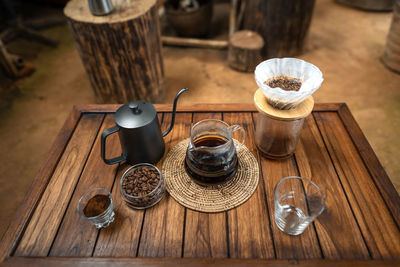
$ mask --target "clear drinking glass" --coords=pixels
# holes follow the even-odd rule
[[[314,219],[322,213],[325,207],[325,197],[320,188],[315,183],[308,179],[295,176],[291,176],[282,179],[278,182],[274,189],[275,221],[278,228],[282,231],[290,235],[300,235]]]
[[[97,228],[103,228],[108,227],[110,223],[114,221],[115,214],[113,210],[113,202],[111,194],[107,189],[101,188],[94,188],[83,195],[80,199],[77,206],[77,211],[81,217],[87,220],[91,223]],[[100,205],[106,205],[106,207],[101,207],[101,210],[105,210],[98,215],[92,216],[86,216],[88,213],[88,211],[85,212],[85,208],[90,207],[94,209]]]

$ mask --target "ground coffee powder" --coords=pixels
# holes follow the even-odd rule
[[[289,91],[296,91],[300,90],[302,84],[301,80],[293,77],[285,76],[277,76],[272,78],[271,78],[264,82],[266,84],[272,88],[274,88],[278,87],[284,90]]]
[[[109,207],[110,203],[111,202],[109,197],[105,195],[95,195],[94,197],[90,199],[83,210],[83,212],[86,217],[94,217],[99,215],[105,211]]]

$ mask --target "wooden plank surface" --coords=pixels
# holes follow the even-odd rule
[[[86,192],[94,188],[105,188],[110,191],[114,180],[118,165],[108,165],[104,163],[100,156],[100,149],[101,135],[104,130],[114,126],[115,123],[112,115],[106,115],[105,119],[99,132],[96,139],[84,170],[80,178],[58,232],[50,251],[50,256],[90,256],[92,255],[97,236],[99,231],[87,221],[80,217],[76,210],[77,203],[81,196]],[[121,150],[117,135],[111,135],[107,140],[107,157],[121,155]],[[114,202],[116,194],[113,194]]]
[[[272,160],[262,156],[260,152],[258,152],[261,167],[263,175],[263,180],[266,190],[266,197],[268,205],[269,217],[270,218],[273,240],[277,259],[318,259],[323,257],[315,230],[313,226],[308,227],[301,235],[295,236],[291,236],[284,233],[278,229],[275,223],[274,204],[274,200],[273,191],[275,186],[278,182],[281,179],[288,176],[298,176],[299,174],[295,161],[293,157],[281,160]],[[257,121],[258,114],[253,114],[253,118],[254,122]]]
[[[2,238],[0,245],[0,262],[2,262],[6,256],[12,254],[12,249],[16,247],[24,230],[36,207],[41,196],[44,191],[64,150],[66,145],[73,133],[81,115],[82,114],[75,109],[73,109],[71,113],[70,113],[52,145],[43,163],[40,167],[38,173],[35,177],[26,195],[16,213],[12,221]]]
[[[196,104],[184,105],[178,104],[176,111],[179,112],[219,112],[257,112],[256,108],[254,104],[233,103],[231,104]],[[91,104],[87,105],[78,105],[74,107],[82,112],[106,113],[115,112],[118,108],[122,106],[121,104],[104,104],[100,105],[96,104]],[[344,104],[340,103],[316,103],[313,110],[316,111],[336,111]],[[158,112],[172,112],[172,104],[154,104]]]
[[[370,256],[357,222],[355,218],[339,179],[330,158],[316,124],[312,116],[308,116],[305,120],[300,140],[295,151],[295,157],[301,176],[308,178],[315,182],[321,189],[326,196],[325,205],[325,210],[314,222],[323,254],[324,258],[331,259],[369,259]]]
[[[351,137],[364,162],[382,196],[389,208],[396,222],[398,227],[400,228],[400,196],[394,187],[388,176],[386,172],[380,163],[377,157],[372,148],[368,142],[361,129],[355,120],[350,111],[348,107],[344,103],[338,111],[339,116],[341,117],[342,121],[346,128],[347,132]]]
[[[359,154],[337,113],[328,112],[314,114],[315,118],[324,140],[329,153],[346,193],[364,237],[374,259],[385,259],[400,258],[400,232],[392,215],[386,205],[374,183]]]
[[[99,235],[93,255],[97,257],[101,257],[105,256],[112,257],[136,257],[138,245],[139,244],[141,228],[143,221],[144,210],[138,210],[129,208],[125,203],[120,193],[119,182],[120,184],[120,178],[126,169],[130,167],[128,164],[123,164],[119,166],[114,183],[112,192],[115,208],[115,221],[108,227],[100,231]]]
[[[268,209],[266,205],[264,184],[260,181],[257,189],[251,198],[247,202],[236,208],[228,211],[229,249],[231,258],[260,258],[271,259],[275,257],[273,242],[273,238],[269,226],[270,222],[268,216]],[[223,117],[224,121],[231,125],[238,124],[244,128],[246,132],[246,137],[245,144],[254,155],[257,156],[257,151],[254,142],[254,128],[252,120],[252,115],[249,113],[223,113]]]
[[[19,266],[47,266],[51,267],[78,266],[92,267],[105,266],[145,266],[149,267],[154,266],[183,266],[219,266],[224,267],[228,266],[233,267],[245,266],[260,267],[269,266],[284,267],[288,266],[305,267],[347,267],[352,266],[373,267],[380,266],[384,267],[389,266],[399,266],[400,261],[392,260],[306,260],[276,260],[254,259],[215,259],[205,258],[201,259],[195,258],[113,258],[79,258],[53,257],[49,258],[43,257],[37,257],[33,258],[25,257],[14,257],[6,260],[4,266],[8,267]]]
[[[102,115],[87,115],[83,116],[65,150],[43,195],[19,244],[15,254],[25,256],[46,256],[49,251],[72,194],[93,144],[104,116]]]
[[[138,257],[182,257],[182,245],[184,238],[185,208],[176,202],[173,198],[167,194],[160,203],[146,211],[138,253]],[[170,149],[176,144],[189,136],[192,119],[192,113],[177,113],[175,119],[175,125],[172,131],[165,137],[166,149],[164,156],[165,157]],[[171,120],[171,114],[166,114],[162,125],[162,129],[167,129]]]
[[[226,212],[214,213],[207,213],[199,212],[188,209],[187,208],[186,215],[184,249],[183,257],[212,258],[227,258],[229,255],[228,251],[227,236]],[[204,119],[222,119],[222,113],[193,113],[193,124]]]
[[[113,187],[112,194],[114,198],[115,212],[115,220],[109,227],[101,230],[99,235],[93,255],[101,257],[107,256],[118,257],[136,257],[137,255],[143,221],[145,210],[133,209],[127,206],[120,193],[120,179],[125,171],[130,167],[129,164],[123,163],[119,167]],[[162,124],[163,118],[162,114],[158,114],[158,119]],[[119,142],[117,139],[114,144],[120,146]]]
[[[255,105],[251,104],[198,104],[184,105],[178,104],[176,108],[176,112],[182,112],[186,113],[199,112],[252,112],[256,111]],[[79,105],[75,107],[82,112],[95,112],[99,113],[110,112],[115,112],[118,108],[122,106],[121,104],[104,104],[100,105]],[[158,112],[172,112],[173,106],[172,104],[153,104]]]

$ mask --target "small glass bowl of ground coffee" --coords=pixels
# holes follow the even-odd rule
[[[107,227],[110,223],[114,221],[115,214],[113,210],[113,202],[111,194],[107,189],[101,188],[94,188],[83,195],[80,199],[77,206],[77,211],[81,217],[87,220],[93,224],[97,228],[103,228]]]
[[[129,207],[137,209],[143,209],[151,207],[158,203],[163,197],[165,193],[165,185],[163,177],[159,169],[155,166],[151,164],[147,163],[140,163],[129,168],[125,172],[121,178],[120,183],[120,191],[124,199]]]

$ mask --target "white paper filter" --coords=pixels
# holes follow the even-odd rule
[[[309,96],[315,92],[321,85],[323,81],[322,72],[314,65],[303,60],[294,58],[274,58],[262,62],[255,68],[255,79],[259,87],[267,98],[268,102],[269,103],[276,108],[281,109],[290,109],[295,107],[305,100]],[[301,88],[297,91],[287,91],[278,87],[272,88],[265,84],[264,82],[273,77],[282,75],[300,79],[302,82]]]

